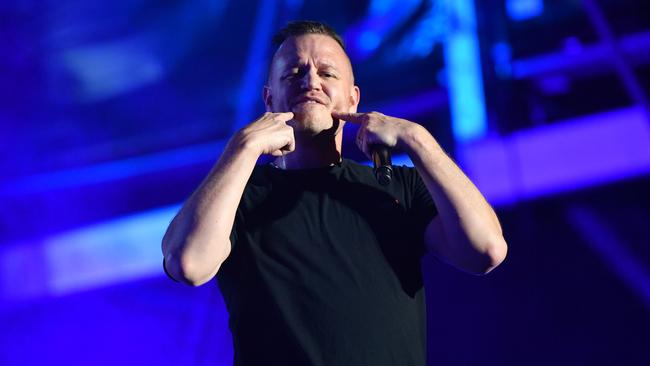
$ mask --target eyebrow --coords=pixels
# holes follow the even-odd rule
[[[326,60],[320,61],[318,62],[317,67],[322,67],[324,66],[332,68],[338,70],[339,68],[336,64],[329,60],[325,59]],[[286,61],[284,66],[287,67],[293,67],[298,66],[303,64],[299,58],[293,58]]]
[[[320,62],[318,66],[320,67],[323,66],[331,68],[337,70],[339,69],[334,63],[330,62],[327,60]]]

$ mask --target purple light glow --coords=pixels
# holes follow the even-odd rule
[[[520,132],[504,139],[488,139],[464,146],[460,149],[459,159],[470,176],[492,204],[505,204],[570,190],[614,181],[650,172],[650,128],[642,108],[630,108],[576,119],[548,126]]]
[[[4,301],[13,301],[52,296],[59,296],[75,292],[144,278],[162,275],[162,256],[160,244],[166,226],[178,210],[179,206],[172,206],[116,219],[54,236],[40,242],[24,243],[3,246],[0,252],[0,298]]]
[[[458,157],[463,168],[493,205],[504,205],[565,191],[618,180],[650,172],[650,129],[641,108],[631,108],[577,119],[549,126],[521,132],[503,139],[493,137],[460,147]],[[107,285],[112,283],[146,277],[161,271],[159,245],[164,229],[178,207],[171,207],[138,214],[56,236],[44,241],[27,245],[5,246],[0,253],[0,297],[4,299],[19,299],[60,294]],[[395,155],[394,165],[413,165],[405,155]],[[28,277],[17,280],[22,273],[15,268],[32,268]],[[197,153],[190,158],[204,158],[203,153]],[[174,164],[182,164],[183,159],[174,159]]]
[[[610,69],[610,50],[605,44],[598,44],[578,46],[575,42],[570,42],[565,51],[547,54],[526,59],[512,61],[512,74],[515,79],[525,79],[538,76],[562,72],[569,72],[573,75]],[[619,41],[621,49],[633,64],[637,64],[650,62],[650,31],[621,37]]]

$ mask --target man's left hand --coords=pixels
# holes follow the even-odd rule
[[[388,116],[378,112],[358,113],[332,112],[332,117],[356,124],[360,124],[356,139],[356,143],[360,150],[370,159],[373,159],[368,147],[377,143],[391,148],[403,149],[407,138],[419,127],[421,126],[413,122],[403,119]]]

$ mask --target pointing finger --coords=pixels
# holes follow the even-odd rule
[[[354,113],[340,112],[332,111],[332,116],[339,119],[350,122],[357,123],[362,123],[364,120],[366,114],[364,113]]]

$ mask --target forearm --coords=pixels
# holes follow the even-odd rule
[[[185,203],[182,208],[170,224],[164,237],[162,246],[166,267],[171,276],[178,280],[195,286],[206,282],[216,274],[221,264],[229,256],[231,245],[229,238],[238,206],[246,184],[252,172],[259,154],[252,150],[246,148],[231,140],[226,147],[222,155],[201,184]]]
[[[498,265],[505,257],[507,248],[497,216],[481,193],[455,163],[446,154],[431,134],[423,126],[415,125],[405,139],[403,148],[406,150],[423,180],[438,209],[438,221],[428,226],[426,240],[436,239],[437,243],[427,243],[437,257],[471,273],[485,273]]]

